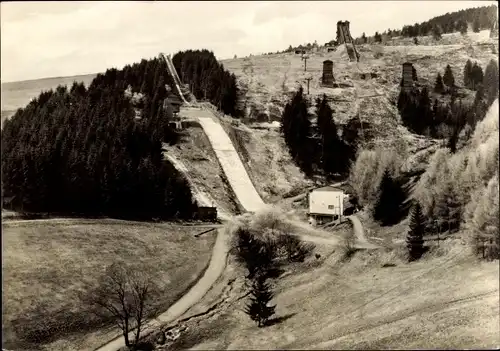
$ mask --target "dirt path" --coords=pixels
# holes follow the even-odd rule
[[[356,240],[356,245],[365,248],[373,249],[380,248],[380,246],[373,244],[367,240],[366,236],[365,236],[363,227],[361,222],[357,216],[353,215],[347,217],[351,222],[353,225],[353,229]]]
[[[226,231],[221,227],[218,233],[209,265],[202,278],[181,298],[171,306],[168,310],[146,324],[143,328],[141,335],[145,336],[161,327],[163,325],[177,319],[202,298],[214,284],[222,273],[226,265],[229,248]],[[98,351],[115,351],[124,346],[125,347],[123,335],[120,334],[119,336],[95,350]],[[133,332],[129,332],[130,340],[133,340]]]

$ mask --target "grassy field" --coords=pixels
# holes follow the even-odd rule
[[[499,318],[499,271],[498,262],[479,262],[467,254],[468,247],[449,242],[448,247],[430,250],[421,261],[408,264],[401,257],[401,249],[389,250],[359,251],[348,261],[342,260],[339,252],[335,252],[318,267],[313,265],[308,269],[296,271],[279,279],[274,286],[278,323],[260,330],[243,311],[247,299],[238,299],[242,294],[241,290],[229,306],[210,316],[187,325],[188,329],[168,350],[189,348],[195,350],[218,349],[376,349],[497,348],[500,343],[498,332]]]
[[[116,329],[107,321],[91,315],[74,295],[86,286],[94,284],[107,265],[117,262],[126,261],[148,274],[155,275],[158,289],[154,291],[154,306],[162,311],[167,309],[184,291],[188,289],[207,266],[215,238],[215,231],[197,238],[193,235],[202,231],[204,227],[185,227],[167,224],[153,224],[119,221],[81,221],[76,222],[10,223],[4,221],[2,234],[3,260],[2,264],[3,282],[2,326],[4,347],[19,349],[72,350],[91,350],[115,335]]]

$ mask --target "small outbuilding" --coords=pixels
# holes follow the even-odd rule
[[[340,220],[344,210],[344,199],[349,196],[342,189],[331,186],[326,186],[320,188],[314,189],[308,193],[309,207],[309,222],[312,224],[321,224],[333,221],[337,219]]]
[[[174,115],[175,115],[180,111],[180,107],[182,104],[183,103],[181,99],[176,95],[172,93],[170,93],[167,97],[164,102],[164,107],[166,110],[168,104],[169,105],[172,107]]]

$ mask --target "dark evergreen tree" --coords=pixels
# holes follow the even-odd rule
[[[473,32],[477,33],[480,32],[480,26],[481,28],[480,24],[479,19],[475,19],[473,22]]]
[[[463,20],[461,20],[458,25],[458,29],[462,35],[463,35],[467,34],[468,28],[468,26],[467,21]]]
[[[495,60],[491,60],[488,64],[485,71],[483,82],[485,93],[486,103],[489,107],[498,96],[499,86],[499,70],[497,62]]]
[[[366,44],[367,42],[367,38],[364,31],[362,34],[361,40],[363,44]]]
[[[400,217],[400,207],[405,198],[405,194],[401,186],[397,180],[393,179],[389,171],[387,169],[384,174],[380,185],[378,198],[373,213],[374,219],[378,221],[383,225],[389,225],[397,223]]]
[[[318,162],[320,166],[326,174],[331,174],[336,173],[344,175],[348,172],[349,164],[351,160],[351,154],[347,151],[348,146],[338,137],[337,128],[333,120],[332,114],[333,112],[329,105],[325,94],[322,99],[318,99],[316,105],[317,122],[319,138],[318,153],[320,157]]]
[[[382,41],[382,36],[377,32],[375,32],[374,38],[375,42],[381,43]]]
[[[460,129],[457,123],[453,128],[453,130],[451,136],[449,137],[447,147],[449,148],[452,153],[455,153],[457,149],[458,136],[459,136]]]
[[[455,84],[455,81],[452,69],[451,69],[450,65],[447,65],[445,69],[445,72],[443,78],[443,82],[447,87],[451,89],[454,88]]]
[[[290,154],[296,163],[306,175],[311,175],[314,158],[310,156],[314,153],[315,143],[311,136],[311,123],[309,119],[308,107],[308,103],[303,94],[303,88],[300,87],[290,102],[286,105],[282,116],[281,125],[281,130],[284,136],[285,141],[288,147]]]
[[[267,277],[264,275],[257,275],[253,280],[251,290],[251,296],[249,304],[245,307],[245,313],[249,315],[251,319],[257,322],[258,328],[266,326],[271,316],[275,314],[276,305],[270,306],[269,304],[273,297],[272,291],[270,287],[266,282]]]
[[[237,242],[236,247],[236,257],[239,262],[244,264],[248,272],[247,278],[252,279],[258,275],[266,275],[272,267],[276,252],[276,245],[272,242],[265,242],[256,237],[251,231],[245,228],[239,228],[235,234]]]
[[[440,73],[438,73],[435,84],[434,89],[435,92],[441,94],[445,91],[445,88],[443,83],[443,79]]]
[[[473,67],[472,65],[468,88],[473,89],[471,90],[476,90],[479,85],[483,83],[484,77],[483,71],[481,67],[476,63],[478,62],[474,62]]]
[[[440,25],[435,25],[432,30],[433,38],[436,40],[440,40],[442,37],[442,29]]]
[[[464,78],[463,79],[465,88],[466,87],[470,87],[470,83],[472,78],[472,63],[469,58],[469,61],[468,59],[464,68],[463,74]]]
[[[410,261],[420,258],[423,253],[424,245],[424,241],[423,237],[425,232],[425,219],[422,212],[420,204],[417,202],[413,207],[410,216],[410,229],[408,233],[407,232],[406,242],[408,253],[408,257]]]
[[[414,109],[414,114],[412,114],[412,118],[408,121],[410,129],[416,133],[421,134],[431,125],[433,121],[433,117],[431,107],[431,102],[427,88],[424,86],[419,95],[418,101]]]

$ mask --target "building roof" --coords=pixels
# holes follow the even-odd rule
[[[338,187],[329,186],[325,186],[323,187],[318,188],[311,190],[314,191],[331,191],[341,192],[345,191]]]

